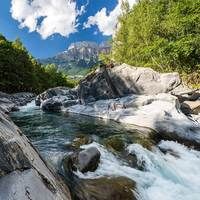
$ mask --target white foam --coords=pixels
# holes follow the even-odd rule
[[[138,160],[138,164],[144,165],[144,171],[135,169],[120,161],[111,153],[107,151],[104,147],[96,143],[91,143],[93,144],[82,146],[86,148],[93,146],[97,147],[101,153],[101,159],[100,164],[97,170],[93,173],[91,172],[84,174],[80,172],[76,173],[82,178],[96,178],[100,176],[124,176],[136,181],[137,185],[137,189],[139,193],[138,199],[147,200],[200,200],[200,152],[193,150],[191,150],[184,146],[180,144],[173,142],[163,141],[159,144],[159,148],[154,147],[153,152],[143,148],[140,144],[133,144],[128,146],[127,150],[132,154],[136,155]],[[169,150],[175,153],[163,153],[158,148]]]
[[[35,100],[32,101],[23,106],[20,106],[19,108],[21,112],[28,112],[36,108],[35,101]]]

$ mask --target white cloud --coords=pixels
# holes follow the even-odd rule
[[[71,0],[11,0],[11,10],[12,17],[20,23],[20,28],[27,27],[30,32],[36,31],[41,35],[43,39],[45,39],[54,34],[57,33],[63,36],[69,36],[70,33],[76,32],[77,24],[77,16],[83,12],[84,8],[85,7],[81,7],[81,11],[77,10],[76,2]]]
[[[105,8],[103,8],[94,15],[89,17],[87,22],[85,23],[84,24],[84,28],[89,28],[94,25],[97,25],[100,32],[102,32],[102,34],[108,36],[113,35],[116,29],[117,24],[118,20],[118,18],[120,15],[122,11],[121,10],[121,5],[123,0],[118,0],[118,3],[116,7],[107,15],[107,9]],[[131,8],[136,1],[136,0],[127,0],[130,6]]]

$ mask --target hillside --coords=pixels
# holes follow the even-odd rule
[[[70,75],[83,75],[87,73],[91,67],[95,66],[99,62],[98,59],[98,55],[101,53],[109,53],[111,48],[111,46],[107,43],[101,43],[100,45],[94,42],[84,41],[80,42],[72,43],[68,48],[68,49],[56,55],[56,56],[45,59],[39,60],[42,64],[50,64],[52,63],[57,65],[59,70],[63,71],[69,74]]]

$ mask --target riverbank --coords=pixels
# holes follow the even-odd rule
[[[0,108],[0,176],[0,199],[5,200],[25,200],[30,199],[45,200],[43,199],[50,200],[55,199],[62,200],[71,199],[70,193],[67,186],[63,182],[59,177],[46,163],[34,147],[27,138],[21,131],[4,112],[14,111],[18,110],[16,106],[24,105],[32,99],[34,95],[29,93],[23,93],[12,95],[8,95],[4,93],[1,93]]]

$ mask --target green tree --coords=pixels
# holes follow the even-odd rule
[[[7,40],[3,35],[0,35],[0,91],[9,92],[11,93],[25,91],[34,92],[38,93],[46,89],[51,87],[62,86],[67,86],[71,87],[75,85],[72,82],[62,73],[58,71],[55,65],[41,66],[29,53],[23,45],[20,39],[16,39],[16,40],[12,42]]]
[[[125,7],[123,13],[119,19],[120,25],[116,34],[113,40],[113,46],[112,55],[115,60],[119,62],[123,62],[137,66],[150,66],[161,71],[176,71],[190,73],[200,69],[200,0],[140,0],[131,10]]]

